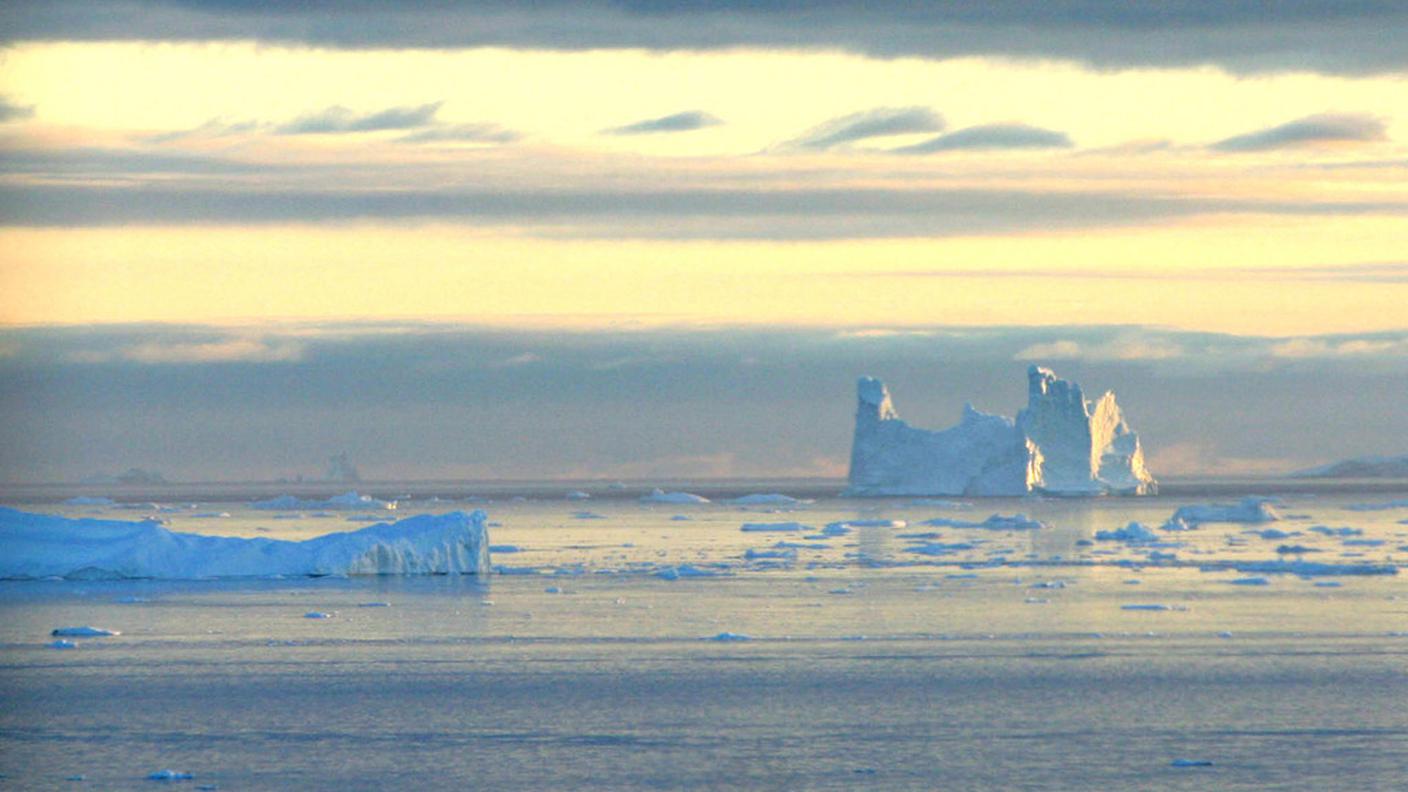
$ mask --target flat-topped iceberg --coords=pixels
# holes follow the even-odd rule
[[[1179,530],[1180,526],[1195,527],[1202,523],[1260,523],[1278,521],[1281,517],[1272,506],[1269,499],[1257,497],[1248,497],[1235,504],[1203,504],[1184,506],[1176,510],[1166,524],[1166,530]]]
[[[941,431],[921,430],[901,421],[881,380],[865,377],[858,382],[858,404],[847,495],[943,495],[996,496],[1041,493],[1060,495],[1153,494],[1158,486],[1146,467],[1138,437],[1126,423],[1111,391],[1093,403],[1086,401],[1079,385],[1061,379],[1048,369],[1030,367],[1028,403],[1015,419],[983,413],[966,404],[959,425]]]
[[[0,508],[0,579],[27,579],[48,577],[189,579],[221,577],[360,575],[485,574],[490,566],[485,512],[424,515],[344,533],[333,533],[302,541],[212,536],[173,532],[152,521],[121,521],[67,518]]]

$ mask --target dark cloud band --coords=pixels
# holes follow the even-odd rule
[[[1401,45],[1408,26],[1408,5],[1392,0],[1180,0],[1156,3],[1109,3],[1086,0],[990,0],[980,3],[864,2],[860,0],[760,3],[755,0],[599,0],[579,4],[556,0],[531,5],[500,0],[443,0],[422,5],[376,0],[334,3],[329,0],[279,4],[231,0],[16,0],[0,6],[0,29],[8,40],[246,40],[354,48],[504,46],[578,50],[595,48],[704,49],[741,47],[839,48],[881,56],[953,57],[975,55],[1074,59],[1102,67],[1216,64],[1234,71],[1309,70],[1343,73],[1384,73],[1408,69],[1408,49]]]

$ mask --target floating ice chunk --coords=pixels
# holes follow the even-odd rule
[[[54,637],[104,637],[121,635],[120,631],[90,626],[72,626],[57,628],[51,631],[50,635]]]
[[[745,558],[749,560],[766,559],[771,559],[794,560],[798,557],[796,549],[778,549],[766,550],[750,548],[744,552]]]
[[[1343,546],[1373,547],[1377,547],[1385,545],[1387,540],[1377,539],[1345,539],[1341,542]]]
[[[1125,527],[1115,530],[1097,531],[1093,537],[1099,541],[1119,541],[1133,544],[1138,543],[1147,543],[1159,541],[1159,537],[1145,525],[1137,522],[1129,522]]]
[[[959,552],[975,549],[971,543],[944,543],[932,542],[908,547],[906,552],[932,556],[951,555]]]
[[[1053,581],[1044,581],[1035,583],[1030,585],[1029,588],[1034,589],[1065,589],[1068,585],[1066,581],[1060,580]]]
[[[903,520],[865,519],[851,520],[845,521],[841,524],[854,528],[903,528],[907,527],[907,522]]]
[[[481,574],[489,570],[488,536],[483,512],[417,516],[390,524],[384,523],[353,532],[333,533],[303,541],[222,537],[173,532],[155,523],[65,518],[0,508],[0,578],[21,579],[48,577],[192,579],[196,578],[389,574]]]
[[[656,487],[649,495],[642,496],[639,500],[643,503],[672,504],[699,504],[710,503],[709,499],[695,494],[684,492],[666,492]]]
[[[192,773],[167,769],[163,769],[155,772],[148,775],[146,779],[154,781],[165,781],[190,780],[195,777]]]
[[[229,512],[205,512],[190,515],[192,518],[203,519],[213,519],[230,518],[231,516]]]
[[[688,564],[683,564],[678,566],[666,567],[656,572],[654,576],[667,580],[676,580],[691,577],[715,577],[720,576],[720,572],[698,568]]]
[[[1202,523],[1260,523],[1281,520],[1280,516],[1271,505],[1270,499],[1259,497],[1249,497],[1236,504],[1206,504],[1183,506],[1176,510],[1169,520],[1170,524],[1181,521],[1190,526],[1195,526]]]
[[[1408,508],[1408,499],[1400,499],[1383,502],[1351,504],[1345,506],[1346,510],[1359,511],[1376,511]]]
[[[1342,583],[1338,581],[1317,581],[1312,584],[1316,587],[1325,588],[1335,588],[1342,587]]]
[[[572,514],[574,519],[585,520],[597,520],[608,519],[605,515],[589,511],[577,511]]]
[[[1208,767],[1214,764],[1211,760],[1178,758],[1171,761],[1170,765],[1173,767],[1185,768],[1194,767]]]
[[[52,642],[46,645],[50,648],[63,650],[64,649],[76,649],[78,644],[64,639],[60,639]]]
[[[577,501],[590,499],[592,496],[586,492],[578,490],[569,491],[565,496],[567,500],[572,500]]]
[[[1398,566],[1389,564],[1353,563],[1344,564],[1276,560],[1272,561],[1240,562],[1233,564],[1231,568],[1244,573],[1279,574],[1294,574],[1302,576],[1377,575],[1398,575]]]
[[[1333,537],[1361,536],[1364,530],[1350,527],[1331,527],[1323,525],[1317,525],[1309,528],[1309,531],[1326,536]]]
[[[389,602],[376,601],[378,602],[370,602],[360,603],[356,606],[362,608],[386,608],[391,606]]]
[[[1250,577],[1244,577],[1230,580],[1227,582],[1234,585],[1253,586],[1266,586],[1270,584],[1269,578],[1259,576],[1254,576]]]
[[[311,611],[304,614],[304,619],[330,619],[334,617],[332,613],[316,611]]]
[[[937,527],[974,528],[993,530],[1034,530],[1046,527],[1044,523],[1030,518],[1025,514],[1020,513],[1009,516],[994,514],[980,522],[958,520],[947,518],[936,518],[924,521],[920,524]]]
[[[1286,539],[1298,534],[1300,532],[1287,532],[1279,529],[1271,528],[1253,532],[1262,539],[1269,540],[1279,540]]]
[[[686,515],[681,515],[677,514],[670,517],[670,521],[691,521],[693,518]]]
[[[552,594],[560,594],[563,590],[559,587],[555,586],[551,586],[544,589],[545,593]]]
[[[791,533],[816,530],[813,527],[796,522],[773,522],[771,523],[744,523],[739,530],[743,532],[782,532]]]
[[[77,496],[64,501],[64,504],[71,506],[111,506],[117,503],[111,498],[99,496]]]
[[[909,502],[909,505],[919,507],[929,507],[953,510],[966,510],[974,507],[972,503],[942,499],[926,498],[918,498]]]
[[[728,501],[730,503],[738,505],[791,505],[809,502],[778,493],[756,493],[742,496]]]
[[[1132,611],[1167,611],[1174,610],[1174,607],[1163,604],[1127,604],[1121,605],[1121,610]]]
[[[751,636],[745,634],[728,632],[721,632],[707,640],[722,642],[739,642],[752,640]]]
[[[396,501],[384,501],[375,499],[367,495],[362,495],[353,490],[324,500],[304,500],[291,495],[284,495],[268,500],[251,503],[250,508],[263,510],[290,511],[327,509],[332,510],[354,510],[371,509],[394,510],[397,506]]]

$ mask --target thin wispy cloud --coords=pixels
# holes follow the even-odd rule
[[[1211,149],[1223,152],[1252,152],[1330,144],[1350,144],[1380,142],[1388,139],[1385,124],[1382,119],[1366,114],[1317,114],[1279,125],[1227,138],[1211,145]]]
[[[493,123],[467,123],[428,127],[396,139],[402,143],[487,143],[502,144],[516,142],[522,138],[522,134]]]
[[[924,154],[960,150],[990,150],[1071,148],[1074,144],[1065,133],[1017,123],[974,126],[948,133],[918,144],[892,149],[893,153],[904,154]]]
[[[898,135],[941,131],[945,126],[945,122],[941,115],[925,106],[879,108],[850,114],[828,120],[786,143],[783,147],[811,150],[824,150],[871,139]]]
[[[26,119],[32,117],[35,111],[34,107],[30,106],[17,104],[6,97],[0,95],[0,123],[7,123]]]
[[[416,106],[396,107],[368,113],[358,113],[343,106],[332,106],[320,111],[299,117],[293,121],[275,128],[275,133],[286,135],[317,134],[338,134],[411,129],[432,125],[442,103],[434,102]]]
[[[695,110],[647,119],[603,130],[601,134],[621,136],[691,131],[723,124],[722,120],[706,112]]]

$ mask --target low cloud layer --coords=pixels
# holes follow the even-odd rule
[[[1275,126],[1224,139],[1212,145],[1212,149],[1225,152],[1250,152],[1328,144],[1345,144],[1378,142],[1387,140],[1386,125],[1380,118],[1361,114],[1317,114]]]
[[[1153,459],[1174,460],[1177,448],[1198,448],[1198,455],[1178,462],[1180,474],[1232,469],[1244,460],[1286,471],[1357,454],[1404,452],[1408,412],[1382,409],[1408,393],[1408,332],[1282,339],[1179,332],[1137,327],[748,329],[539,332],[428,324],[291,324],[278,329],[149,326],[0,329],[0,480],[77,480],[94,472],[135,466],[163,471],[172,479],[272,478],[319,471],[328,455],[346,450],[369,477],[530,476],[815,475],[845,471],[858,376],[875,375],[888,381],[902,416],[920,426],[943,427],[956,421],[965,402],[1010,415],[1025,401],[1027,363],[1044,363],[1082,384],[1090,396],[1114,388]]]
[[[722,120],[705,112],[696,110],[677,113],[660,117],[643,120],[624,125],[603,130],[603,134],[620,136],[691,131],[722,124]]]
[[[811,239],[929,237],[1042,229],[1111,227],[1174,218],[1234,214],[1307,216],[1408,215],[1408,203],[1385,200],[1308,201],[1161,197],[1119,192],[1051,192],[973,189],[656,190],[422,191],[412,190],[342,191],[144,187],[0,185],[0,223],[16,226],[90,226],[140,224],[247,224],[436,218],[485,225],[509,224],[541,228],[544,233],[597,238],[762,239]]]

